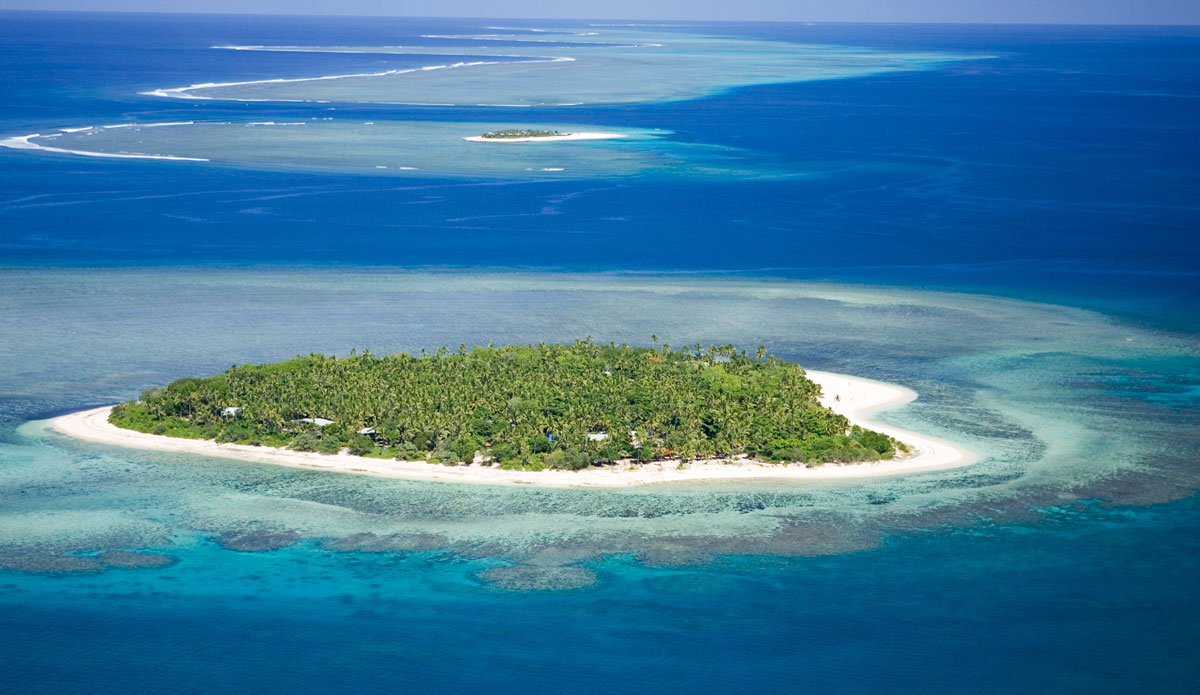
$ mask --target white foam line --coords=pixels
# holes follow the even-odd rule
[[[588,23],[592,27],[683,27],[698,26],[693,24],[676,24],[654,23]]]
[[[182,122],[143,123],[130,123],[96,126],[75,130],[87,130],[95,128],[108,129],[137,128],[145,128],[171,126],[184,125],[193,125],[194,121],[186,121]],[[64,132],[71,132],[66,129],[60,129]]]
[[[534,33],[543,33],[559,35],[588,36],[599,35],[599,32],[587,32],[573,31],[562,29],[545,29],[525,27],[491,26],[485,26],[484,29],[503,31],[522,31]]]
[[[190,94],[192,90],[222,88],[266,84],[278,84],[358,78],[384,77],[418,72],[479,66],[524,63],[557,62],[574,62],[575,58],[565,57],[553,57],[539,60],[515,61],[475,61],[436,65],[405,69],[395,69],[372,73],[359,73],[298,78],[279,78],[218,83],[214,82],[189,85],[184,87],[162,88],[139,94],[145,95],[172,98],[182,98],[204,100],[213,100],[222,98]],[[287,99],[240,98],[228,100],[250,102],[265,101],[302,102],[306,100]],[[124,124],[117,126],[104,127],[122,127],[131,126],[136,124]]]
[[[379,46],[372,50],[365,50],[361,48],[345,47],[330,47],[287,45],[213,45],[208,48],[221,50],[272,52],[299,52],[322,53],[369,54],[413,54],[421,47],[407,47],[402,45],[392,46]]]
[[[0,141],[0,147],[22,150],[33,150],[102,158],[141,159],[206,162],[210,159],[163,155],[136,154],[122,153],[105,153],[44,146],[30,141],[31,139],[41,137],[60,137],[61,133],[46,135],[35,133],[29,135],[9,137]]]
[[[505,41],[519,43],[570,43],[561,39],[540,39],[520,38],[513,35],[421,35],[422,38],[475,41]],[[661,44],[628,44],[588,41],[590,42],[578,42],[583,47],[626,48],[661,46]]]
[[[484,26],[485,29],[505,31],[525,31],[539,33],[556,33],[567,34],[573,32],[557,31],[552,31],[544,29],[535,28],[519,27],[493,26]]]
[[[383,46],[370,49],[345,47],[340,48],[313,46],[301,46],[279,45],[275,46],[255,45],[214,45],[209,48],[224,50],[271,52],[330,53],[352,54],[376,56],[383,55],[403,55],[410,56],[431,55],[426,51],[422,51],[423,46]],[[559,56],[535,56],[524,54],[489,53],[489,57],[512,58],[524,59],[519,61],[496,61],[496,65],[510,62],[532,63],[545,62],[575,61],[575,58]],[[493,64],[485,61],[480,64]]]

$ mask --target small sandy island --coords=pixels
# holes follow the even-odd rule
[[[621,463],[579,470],[511,471],[488,465],[445,465],[354,456],[344,453],[330,455],[273,448],[167,437],[118,428],[108,422],[111,406],[71,413],[48,421],[54,430],[73,437],[101,443],[150,450],[233,458],[296,467],[409,479],[494,484],[525,484],[555,486],[612,487],[713,480],[760,479],[798,479],[817,480],[892,475],[963,466],[974,461],[971,453],[942,441],[868,420],[869,413],[907,403],[918,397],[914,391],[894,385],[835,373],[807,371],[807,376],[822,387],[822,404],[847,417],[852,423],[882,432],[907,444],[912,453],[902,458],[871,463],[829,464],[810,468],[800,464],[773,464],[744,459],[691,461],[680,467],[677,461],[669,460],[640,464]]]
[[[490,137],[478,136],[464,137],[463,140],[473,142],[500,143],[524,143],[550,141],[597,140],[622,138],[627,136],[620,133],[588,132],[578,132],[556,135],[525,137]]]

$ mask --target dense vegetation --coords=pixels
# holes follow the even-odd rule
[[[491,139],[512,139],[542,137],[549,137],[562,135],[558,131],[554,131],[527,129],[506,129],[497,131],[490,131],[484,134],[480,137]]]
[[[109,421],[121,427],[158,434],[334,453],[345,448],[357,455],[454,463],[490,459],[510,468],[580,468],[622,459],[725,457],[742,454],[777,462],[819,463],[886,459],[895,455],[897,443],[885,435],[855,427],[817,402],[819,390],[799,366],[760,353],[754,358],[729,346],[678,350],[638,348],[580,341],[573,344],[446,349],[418,356],[401,353],[379,357],[368,353],[342,358],[311,355],[276,364],[235,366],[222,374],[203,379],[185,378],[143,393],[141,400],[116,406]]]

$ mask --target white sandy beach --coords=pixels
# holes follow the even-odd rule
[[[809,371],[807,376],[823,388],[822,403],[845,416],[853,423],[882,432],[907,444],[913,452],[903,458],[872,463],[830,464],[811,468],[801,465],[780,465],[747,460],[709,460],[688,462],[681,469],[676,461],[662,461],[643,464],[619,464],[576,471],[510,471],[487,465],[448,466],[420,461],[399,461],[353,456],[345,453],[330,455],[273,448],[166,437],[119,428],[107,422],[111,406],[72,413],[48,421],[55,431],[80,439],[147,450],[217,456],[297,467],[407,479],[494,484],[526,484],[551,486],[612,487],[713,480],[760,479],[816,480],[894,475],[962,466],[974,461],[971,453],[933,438],[870,421],[869,415],[875,411],[908,403],[916,398],[916,392],[890,384],[839,374]]]
[[[589,132],[578,132],[559,135],[516,138],[488,138],[481,136],[464,137],[463,140],[473,142],[500,143],[520,143],[589,140],[598,140],[622,138],[626,135],[619,133]]]

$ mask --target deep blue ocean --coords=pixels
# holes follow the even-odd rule
[[[669,129],[673,139],[745,149],[748,163],[836,163],[837,175],[761,180],[623,178],[559,181],[486,181],[81,157],[0,148],[0,693],[363,692],[1194,692],[1200,677],[1200,301],[1200,31],[1195,28],[695,23],[671,30],[889,50],[973,53],[988,57],[888,75],[742,87],[688,101],[521,110],[520,121]],[[43,432],[35,420],[129,397],[172,378],[315,351],[420,349],[445,344],[597,338],[644,342],[655,331],[677,342],[761,343],[804,364],[906,383],[924,398],[896,419],[959,433],[986,454],[979,470],[816,490],[684,490],[664,496],[449,491],[437,484],[386,485],[253,465],[193,461],[68,442]],[[495,122],[513,118],[512,109],[170,100],[138,94],[162,86],[379,69],[415,59],[341,54],[212,51],[219,44],[362,46],[420,44],[422,34],[475,34],[492,24],[553,28],[566,22],[23,13],[0,13],[0,137],[105,123],[309,118]],[[484,569],[511,564],[535,569],[543,585],[523,591],[484,582]],[[249,553],[215,540],[250,528],[280,534],[276,549]],[[346,549],[330,541],[377,529],[409,539],[382,549]],[[95,559],[118,549],[168,558],[161,567],[112,567]]]

